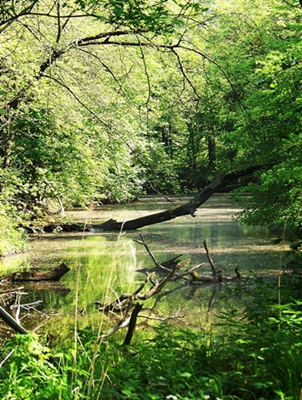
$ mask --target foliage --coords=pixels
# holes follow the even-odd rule
[[[17,224],[16,212],[10,204],[2,204],[0,201],[0,258],[6,256],[22,251],[26,248],[26,235],[24,231]],[[21,222],[21,219],[18,220]]]
[[[301,67],[296,57],[301,47],[300,30],[295,21],[299,20],[298,8],[286,6],[285,2],[272,2],[271,7],[261,7],[261,2],[251,2],[248,15],[240,2],[233,13],[233,2],[225,2],[217,3],[217,11],[219,22],[209,34],[209,38],[216,60],[222,68],[229,85],[224,85],[222,73],[220,80],[223,84],[222,111],[221,116],[226,120],[219,126],[224,128],[216,138],[222,143],[217,145],[217,154],[220,166],[228,167],[227,158],[229,156],[229,168],[239,165],[257,164],[270,165],[265,167],[262,174],[254,176],[250,184],[236,192],[237,200],[244,194],[249,194],[242,201],[245,210],[241,217],[243,221],[252,224],[268,224],[280,223],[297,224],[301,219],[301,168],[301,140],[300,95]],[[238,17],[241,21],[238,26]]]
[[[58,367],[54,366],[50,358],[49,349],[38,343],[37,336],[33,335],[16,335],[14,339],[10,340],[5,347],[6,352],[5,357],[9,356],[9,361],[2,365],[0,374],[1,378],[0,389],[1,397],[6,400],[21,399],[48,399],[52,398],[61,399],[69,399],[66,395],[67,391],[67,374],[62,374]]]
[[[3,399],[24,398],[49,398],[50,395],[60,399],[84,398],[91,399],[223,399],[300,399],[302,362],[302,341],[301,332],[302,314],[301,299],[293,300],[292,296],[298,295],[302,277],[298,275],[293,277],[285,276],[284,284],[288,285],[288,289],[282,289],[283,304],[277,302],[279,288],[268,282],[259,282],[244,289],[250,290],[254,298],[253,303],[244,310],[232,310],[220,316],[220,329],[214,334],[182,328],[164,323],[154,328],[155,334],[147,336],[137,332],[135,340],[128,348],[117,344],[123,339],[119,333],[105,342],[99,340],[100,330],[89,327],[76,332],[76,342],[60,346],[60,357],[50,358],[49,349],[38,344],[36,337],[18,336],[5,347],[1,357],[9,356],[1,369],[1,377],[0,392]],[[290,289],[297,279],[297,292]]]
[[[45,215],[49,203],[67,207],[88,205],[94,202],[128,202],[151,190],[167,194],[200,190],[218,174],[231,172],[255,165],[263,165],[263,171],[239,183],[240,191],[234,194],[239,199],[248,192],[241,204],[246,208],[240,219],[251,224],[272,224],[286,221],[289,226],[296,225],[301,221],[301,35],[299,4],[276,1],[219,0],[215,2],[177,1],[90,0],[46,1],[2,1],[0,8],[0,121],[1,197],[5,204],[10,200],[15,208],[33,218]]]

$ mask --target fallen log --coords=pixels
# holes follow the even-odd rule
[[[59,281],[70,269],[63,261],[61,264],[49,271],[23,271],[10,274],[0,278],[0,283],[13,282],[29,282],[36,281],[34,282],[45,281]]]
[[[270,169],[274,164],[263,164],[259,165],[256,165],[237,171],[226,174],[221,174],[195,195],[186,204],[171,208],[161,212],[126,221],[118,221],[114,219],[110,219],[102,224],[93,224],[89,225],[82,223],[75,223],[71,224],[65,223],[52,223],[45,226],[40,230],[35,227],[23,227],[30,233],[35,234],[39,233],[64,232],[92,232],[115,231],[123,231],[136,230],[143,227],[171,220],[178,217],[188,215],[195,216],[196,210],[210,198],[214,194],[218,192],[232,182],[236,181],[240,178],[248,175],[252,175],[255,171]]]
[[[44,233],[57,233],[62,231],[63,232],[86,232],[90,230],[90,228],[87,224],[81,223],[74,223],[70,224],[66,223],[50,223],[52,224],[45,225],[43,228]]]
[[[251,166],[242,170],[220,175],[208,185],[199,192],[188,202],[182,205],[157,213],[141,217],[131,220],[119,222],[113,219],[111,219],[100,225],[91,225],[91,231],[123,231],[136,230],[143,227],[171,220],[178,217],[186,215],[191,215],[193,218],[197,209],[208,200],[211,196],[219,191],[230,183],[235,181],[244,176],[246,176],[262,169],[267,169],[273,166],[271,164],[263,164],[261,165]]]
[[[87,232],[92,230],[91,226],[84,223],[66,223],[55,222],[42,226],[34,225],[24,226],[20,226],[21,228],[25,230],[28,234],[38,236],[45,233],[55,233],[64,232],[68,233],[77,232]]]
[[[0,318],[1,318],[16,332],[20,334],[26,334],[28,333],[22,326],[18,324],[16,320],[1,307],[0,308]]]

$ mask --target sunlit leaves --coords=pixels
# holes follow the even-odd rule
[[[83,11],[92,12],[94,16],[109,23],[117,27],[127,27],[137,31],[161,33],[165,33],[172,32],[175,28],[183,25],[181,15],[186,12],[190,13],[198,11],[200,7],[198,3],[169,1],[165,0],[147,1],[146,0],[138,2],[134,0],[107,0],[103,1],[93,0],[76,0],[75,2]]]
[[[263,175],[249,187],[258,197],[265,196],[269,221],[277,198],[291,204],[292,211],[278,205],[278,214],[281,219],[295,214],[300,200],[295,186],[300,182],[299,158],[297,150],[301,144],[299,137],[301,126],[301,47],[298,9],[276,1],[270,2],[233,0],[201,3],[193,1],[73,0],[57,2],[25,1],[2,2],[2,14],[13,20],[1,34],[1,119],[2,163],[6,162],[25,188],[30,184],[35,198],[61,195],[69,205],[72,198],[80,204],[104,197],[117,201],[132,199],[141,193],[146,178],[155,188],[169,192],[185,188],[198,189],[217,173],[231,171],[255,164],[281,164],[272,174]],[[273,187],[281,190],[288,182],[291,188],[285,197],[283,193],[269,197]],[[23,24],[15,23],[20,17]]]

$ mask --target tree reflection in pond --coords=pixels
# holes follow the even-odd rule
[[[0,266],[2,275],[29,266],[48,269],[63,261],[72,269],[61,281],[61,289],[48,287],[44,290],[39,290],[33,286],[29,287],[26,302],[34,300],[43,300],[43,308],[46,312],[58,314],[52,321],[49,329],[61,329],[70,323],[74,323],[78,312],[81,325],[99,323],[101,316],[97,313],[94,301],[99,300],[107,303],[125,292],[132,292],[145,277],[136,271],[143,268],[150,268],[154,266],[144,247],[133,241],[142,233],[147,243],[160,263],[180,254],[184,254],[182,259],[191,258],[191,266],[205,262],[200,272],[211,273],[203,245],[203,240],[207,241],[212,256],[217,266],[221,267],[225,273],[232,275],[235,267],[239,267],[243,275],[260,275],[277,274],[284,263],[283,257],[286,246],[282,245],[276,246],[272,244],[268,230],[241,225],[231,219],[238,210],[234,204],[224,198],[215,195],[203,208],[199,209],[195,218],[187,216],[160,224],[147,227],[137,232],[128,232],[122,235],[115,233],[58,234],[46,235],[30,243],[30,248],[27,254],[6,260],[2,260]],[[171,294],[165,296],[163,292],[157,304],[157,311],[164,316],[173,315],[179,307],[186,316],[183,323],[204,327],[213,287],[211,285],[191,287],[182,285],[179,290],[174,290],[176,284],[171,283],[165,290],[172,290]],[[112,217],[119,220],[128,219],[154,210],[154,204],[140,202],[129,206],[106,207],[93,211],[74,211],[74,219],[83,222],[101,222]],[[212,310],[224,310],[228,303],[236,303],[240,306],[249,299],[234,296],[226,302],[224,286],[214,287],[217,292]],[[150,299],[145,306],[151,308],[156,300]],[[62,286],[67,289],[62,296]],[[158,208],[168,207],[165,203]],[[40,284],[39,289],[44,289]]]

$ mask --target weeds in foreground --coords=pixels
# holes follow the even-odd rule
[[[0,391],[1,399],[38,399],[129,399],[133,400],[156,399],[222,399],[226,400],[237,399],[266,399],[301,400],[302,375],[302,302],[293,300],[285,305],[276,305],[271,301],[262,304],[262,312],[256,313],[253,307],[247,308],[243,314],[235,311],[224,314],[221,318],[225,333],[214,337],[204,332],[180,329],[172,325],[164,324],[158,326],[153,339],[141,339],[138,333],[132,345],[127,347],[119,345],[115,336],[103,343],[98,340],[99,332],[88,328],[77,332],[79,343],[77,351],[77,361],[74,365],[74,343],[51,358],[49,349],[40,345],[36,336],[18,335],[8,343],[1,355],[0,374]],[[259,302],[263,301],[266,291],[257,292]]]

